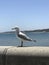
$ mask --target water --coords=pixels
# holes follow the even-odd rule
[[[35,42],[24,42],[24,46],[49,46],[49,32],[25,32],[25,34],[26,34],[31,38],[37,40],[36,44]],[[19,39],[17,39],[17,37],[15,33],[0,33],[0,46],[20,46],[21,44]]]

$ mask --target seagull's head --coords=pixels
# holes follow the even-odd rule
[[[19,32],[19,28],[17,27],[13,28],[12,29],[12,30],[16,30],[17,35]]]
[[[17,27],[13,28],[11,29],[13,30],[19,30],[19,28]]]
[[[11,29],[13,30],[17,30],[15,31],[19,32],[19,28],[17,27],[13,28]]]

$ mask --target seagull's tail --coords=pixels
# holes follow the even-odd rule
[[[30,41],[37,42],[36,40],[30,39]]]
[[[36,40],[30,39],[28,40],[31,41],[36,42]]]
[[[36,40],[32,40],[34,42],[38,42]]]

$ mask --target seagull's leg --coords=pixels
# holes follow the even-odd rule
[[[21,47],[23,47],[23,41],[21,41]]]

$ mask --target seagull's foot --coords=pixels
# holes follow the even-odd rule
[[[20,46],[23,47],[23,45]]]
[[[20,47],[24,47],[22,46],[17,46]]]

